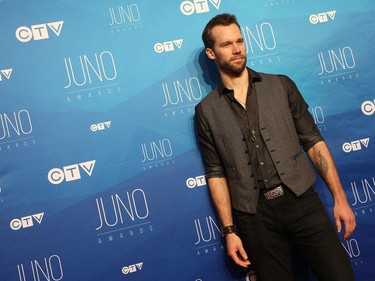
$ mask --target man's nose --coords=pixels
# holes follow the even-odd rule
[[[235,54],[241,53],[241,49],[239,45],[236,43],[232,45],[234,46],[233,47],[232,52]]]

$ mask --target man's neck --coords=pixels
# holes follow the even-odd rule
[[[231,75],[221,72],[221,79],[226,88],[234,90],[241,90],[245,88],[246,89],[248,88],[249,78],[249,74],[247,68],[245,68],[245,69],[239,76],[235,76]]]
[[[221,79],[225,87],[234,91],[234,94],[236,99],[241,101],[241,103],[245,103],[246,101],[247,94],[249,83],[249,74],[247,68],[245,68],[245,70],[238,76],[229,75],[225,73],[221,73]]]

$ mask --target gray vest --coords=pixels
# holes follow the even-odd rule
[[[260,73],[263,81],[254,83],[257,94],[259,113],[259,129],[281,181],[287,186],[298,196],[307,190],[314,183],[316,176],[301,147],[289,107],[288,97],[277,75],[273,75]],[[219,154],[226,172],[233,207],[241,212],[256,213],[259,191],[256,187],[255,178],[251,176],[252,172],[250,155],[246,153],[247,145],[237,120],[225,96],[220,94],[216,89],[201,101],[202,110],[208,123]]]

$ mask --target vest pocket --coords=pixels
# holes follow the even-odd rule
[[[292,157],[295,161],[299,156],[303,154],[303,150],[301,149],[299,152],[292,156]]]

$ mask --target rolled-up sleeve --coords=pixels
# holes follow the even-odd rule
[[[218,178],[226,176],[225,171],[223,168],[222,162],[218,153],[215,142],[208,123],[205,117],[201,104],[198,104],[195,108],[195,125],[200,147],[201,154],[205,165],[206,178]]]
[[[301,94],[296,85],[289,77],[283,75],[279,75],[280,79],[285,89],[288,94],[289,104],[295,126],[299,139],[299,141],[304,150],[307,151],[317,143],[324,140],[319,131],[312,116],[308,110],[308,105],[305,101]]]

